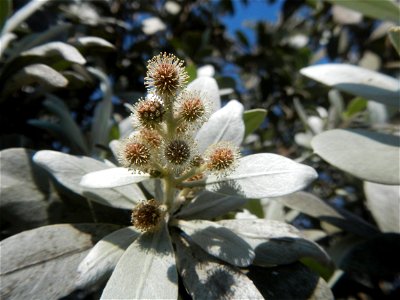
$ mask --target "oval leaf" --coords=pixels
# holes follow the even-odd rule
[[[395,106],[399,106],[399,96],[400,90],[398,80],[389,76],[356,66],[345,64],[323,64],[314,66],[307,67],[300,70],[301,74],[324,84],[345,92],[371,100],[378,101],[388,105]]]
[[[242,195],[247,198],[257,198],[274,197],[292,193],[302,189],[318,177],[316,171],[311,167],[297,163],[294,161],[279,155],[263,153],[246,156],[240,159],[238,168],[231,174],[226,177],[209,176],[206,181],[206,188],[213,191],[220,191],[224,193],[228,190],[230,193],[233,189],[237,194]]]
[[[205,251],[211,255],[216,257],[233,265],[241,267],[247,266],[251,264],[254,258],[254,253],[249,244],[228,229],[221,226],[213,222],[200,220],[194,221],[178,221],[178,226],[191,237],[191,239]]]
[[[177,299],[178,295],[178,277],[175,262],[174,252],[166,225],[161,230],[152,234],[145,234],[141,236],[133,243],[127,249],[119,261],[115,269],[102,294],[101,299]]]
[[[243,120],[243,113],[244,109],[242,104],[235,100],[232,100],[222,108],[213,114],[211,116],[207,122],[201,127],[196,136],[198,143],[200,153],[203,153],[207,148],[207,147],[220,141],[229,141],[238,146],[242,143],[244,136],[245,128]]]
[[[76,224],[72,225],[52,225],[20,233],[0,242],[1,258],[1,282],[0,295],[2,299],[58,299],[69,294],[76,289],[75,283],[78,275],[77,270],[78,265],[85,256],[94,243],[109,232],[119,227],[115,225],[93,224]]]
[[[101,239],[90,251],[78,267],[79,276],[77,285],[81,288],[86,288],[100,281],[108,276],[110,276],[120,258],[128,247],[140,234],[140,233],[132,227],[126,227],[110,234]]]
[[[248,110],[243,112],[243,118],[245,126],[245,136],[247,136],[255,131],[263,122],[268,112],[264,109],[251,109],[253,110]]]
[[[312,146],[315,152],[325,160],[336,167],[364,180],[383,184],[400,185],[399,147],[399,137],[385,134],[377,133],[359,129],[335,129],[320,134],[313,138],[312,142]]]
[[[83,176],[80,182],[80,185],[87,188],[110,188],[122,186],[140,182],[150,178],[150,175],[146,174],[135,174],[131,171],[126,168],[119,167],[117,168],[113,168],[92,172],[87,174]]]
[[[91,199],[102,204],[114,207],[130,209],[135,205],[135,203],[146,198],[138,186],[133,184],[128,186],[119,187],[107,189],[97,189],[83,188],[79,183],[84,175],[91,172],[110,168],[108,165],[102,162],[88,157],[80,156],[74,156],[54,151],[44,150],[36,153],[33,159],[35,163],[36,163],[48,170],[60,183],[69,189],[83,196],[89,197]]]

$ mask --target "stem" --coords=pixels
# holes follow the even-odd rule
[[[175,182],[171,174],[168,174],[164,180],[164,186],[163,184],[164,192],[164,199],[163,203],[167,206],[168,209],[172,207],[174,201],[175,191]]]

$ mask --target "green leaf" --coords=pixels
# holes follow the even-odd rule
[[[367,206],[371,212],[379,227],[382,231],[387,232],[396,232],[400,233],[400,193],[399,195],[400,188],[397,184],[392,186],[373,183],[365,181],[364,186],[365,195],[367,200]]]
[[[356,66],[345,64],[322,64],[304,68],[300,70],[301,74],[324,84],[345,92],[370,100],[374,100],[389,105],[398,107],[399,103],[399,96],[400,90],[398,80],[389,76]]]
[[[198,149],[200,153],[203,153],[209,146],[221,141],[228,141],[239,147],[241,143],[242,143],[245,129],[243,119],[243,105],[235,100],[231,100],[222,108],[213,114],[211,116],[207,122],[201,127],[196,136],[196,140],[198,141]]]
[[[216,223],[208,221],[202,220],[188,221],[178,220],[177,225],[186,233],[191,237],[191,239],[205,251],[211,255],[229,263],[233,265],[241,267],[248,266],[251,264],[254,258],[254,252],[248,243],[228,229]]]
[[[397,136],[378,133],[360,129],[336,129],[321,133],[312,139],[312,146],[315,152],[325,160],[334,166],[361,179],[373,182],[392,185],[400,185],[399,146],[399,137]]]
[[[120,208],[131,209],[138,202],[146,198],[138,186],[134,184],[127,186],[105,189],[95,189],[85,188],[80,185],[81,178],[86,174],[95,171],[110,169],[109,165],[89,157],[79,156],[74,156],[59,152],[46,150],[36,152],[33,158],[34,162],[38,164],[50,172],[54,176],[56,180],[69,189],[79,194],[92,200],[108,206]]]
[[[391,28],[389,31],[389,37],[392,44],[396,50],[399,55],[400,55],[400,26],[398,26]]]
[[[197,75],[197,69],[195,64],[193,63],[189,63],[191,64],[187,64],[185,70],[186,68],[186,71],[189,76],[188,82],[191,82],[196,79]]]
[[[243,157],[239,159],[239,165],[233,173],[225,177],[221,177],[210,175],[206,180],[206,188],[212,191],[224,193],[233,191],[237,194],[250,199],[259,199],[267,197],[275,197],[295,192],[304,188],[317,178],[317,173],[313,168],[298,163],[285,157],[279,155],[267,153],[261,153]]]
[[[359,97],[356,98],[351,100],[351,101],[348,105],[346,111],[343,112],[343,117],[348,119],[355,115],[356,114],[363,111],[367,108],[367,103],[368,101],[366,99]]]
[[[131,226],[115,231],[101,239],[90,251],[78,266],[79,277],[77,285],[80,288],[87,288],[110,276],[120,258],[128,247],[141,234]]]
[[[214,259],[208,255],[199,247],[196,244],[188,242],[178,235],[174,235],[174,240],[177,250],[177,263],[184,285],[191,296],[195,299],[262,299],[262,296],[249,278],[238,269],[226,264],[221,264],[218,260]]]
[[[353,10],[357,11],[369,17],[377,19],[395,22],[399,22],[400,9],[399,4],[392,0],[387,0],[371,1],[367,0],[361,1],[354,1],[332,0],[325,0],[335,4],[337,4]]]
[[[163,226],[159,231],[142,235],[131,244],[122,256],[117,265],[102,294],[101,299],[177,299],[178,295],[178,276],[175,263],[174,251],[169,236],[167,226]]]
[[[305,257],[298,260],[312,270],[316,272],[323,278],[326,280],[329,280],[333,274],[334,273],[334,269],[333,266],[331,266],[329,267],[325,265],[320,263],[312,258],[308,257]]]
[[[76,289],[76,281],[78,276],[77,267],[89,250],[101,237],[118,228],[116,225],[96,224],[64,224],[46,226],[20,233],[0,242],[1,258],[1,285],[0,298],[5,299],[58,299],[68,295]]]
[[[240,197],[232,196],[228,196],[223,194],[219,194],[207,191],[203,191],[192,200],[175,215],[182,219],[201,219],[210,220],[214,218],[225,214],[234,210],[242,207],[247,201],[247,199]]]
[[[268,112],[264,109],[251,109],[253,110],[244,111],[243,116],[243,118],[245,126],[245,132],[244,136],[246,137],[247,136],[256,130],[263,122]]]
[[[0,32],[2,32],[3,27],[7,19],[10,15],[12,10],[12,4],[11,0],[2,0],[4,1],[0,1]]]

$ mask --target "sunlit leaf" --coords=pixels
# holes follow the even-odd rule
[[[72,43],[75,47],[80,48],[88,49],[107,50],[115,50],[115,46],[106,40],[102,38],[94,36],[85,36],[81,37],[77,37],[76,40],[72,41]]]
[[[102,204],[114,207],[130,209],[139,201],[146,199],[139,187],[133,184],[128,186],[105,189],[97,189],[83,188],[80,184],[81,178],[86,174],[92,172],[111,168],[110,166],[102,162],[89,157],[79,156],[74,156],[59,152],[46,150],[43,150],[36,153],[33,159],[35,163],[36,163],[43,167],[47,170],[63,185],[74,192],[91,199]]]
[[[77,267],[89,250],[101,237],[118,228],[116,225],[92,224],[67,224],[63,225],[51,225],[20,233],[4,240],[0,243],[1,257],[1,283],[0,295],[2,299],[58,299],[69,294],[76,289],[75,283],[78,275]]]
[[[232,100],[222,108],[213,114],[211,116],[207,122],[201,127],[196,136],[198,143],[200,153],[203,153],[207,148],[209,146],[220,141],[229,141],[238,146],[242,143],[244,136],[245,128],[243,120],[243,105],[236,100]]]
[[[78,266],[79,277],[77,285],[81,288],[86,288],[110,276],[120,258],[128,247],[128,246],[141,234],[132,227],[125,227],[127,228],[120,229],[102,238],[90,251]]]
[[[247,198],[254,198],[256,199],[268,197],[274,197],[282,195],[289,194],[304,188],[318,177],[315,170],[308,166],[301,164],[282,156],[274,154],[261,153],[243,157],[239,161],[239,165],[233,173],[225,177],[209,176],[206,181],[206,188],[210,190],[223,192],[226,187]]]
[[[210,104],[211,110],[213,112],[214,112],[221,108],[221,102],[219,94],[219,89],[217,83],[215,79],[211,77],[199,77],[201,78],[197,78],[188,84],[187,89],[187,90],[196,91],[200,91],[206,97]]]
[[[399,55],[400,55],[400,26],[396,26],[398,27],[394,27],[389,30],[389,37],[391,42],[393,46],[396,50]]]
[[[162,229],[155,233],[142,235],[129,246],[119,261],[102,294],[101,299],[177,299],[178,295],[178,277],[175,262],[174,253],[166,225]]]
[[[307,67],[300,70],[301,74],[319,82],[345,92],[365,98],[365,99],[378,101],[388,105],[395,106],[399,106],[399,96],[400,90],[398,80],[389,76],[356,66],[345,64],[323,64],[319,65]]]
[[[379,226],[379,228],[386,232],[400,232],[400,186],[396,185],[385,185],[364,181],[364,189],[367,201],[367,205]]]
[[[320,155],[326,161],[342,170],[362,179],[373,182],[385,184],[400,184],[399,161],[399,136],[377,133],[359,129],[335,129],[317,135],[312,141],[312,146],[316,154]]]
[[[137,174],[131,171],[126,168],[118,167],[120,168],[113,168],[92,172],[85,174],[80,181],[80,185],[87,188],[110,188],[122,186],[140,182],[150,178],[150,175],[145,173]]]
[[[230,230],[213,222],[202,220],[188,221],[178,220],[178,226],[191,237],[191,239],[205,251],[211,255],[216,257],[233,265],[239,266],[241,267],[250,265],[254,257],[254,253],[249,244],[235,234]]]

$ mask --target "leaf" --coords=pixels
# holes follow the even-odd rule
[[[261,266],[267,266],[292,263],[304,257],[310,257],[325,265],[331,265],[330,258],[322,248],[312,241],[302,238],[300,232],[294,227],[283,222],[263,219],[238,219],[234,220],[222,220],[217,223],[233,231],[240,237],[250,244],[255,253],[253,264]]]
[[[1,188],[0,214],[2,221],[11,223],[11,234],[21,230],[27,229],[47,224],[49,222],[50,192],[49,180],[44,171],[33,163],[32,158],[34,151],[22,148],[13,148],[0,151],[0,190]]]
[[[169,236],[167,226],[163,226],[163,228],[157,232],[142,235],[131,244],[122,256],[104,290],[100,299],[177,299],[178,295],[178,276],[175,263],[174,251]]]
[[[177,264],[184,284],[187,290],[193,299],[262,299],[262,296],[249,278],[238,269],[226,264],[222,264],[208,255],[196,245],[185,240],[177,235],[173,236],[177,251]]]
[[[390,0],[368,1],[354,1],[332,0],[325,0],[335,4],[339,5],[359,12],[369,17],[377,19],[395,22],[397,23],[399,21],[400,9],[399,5],[394,1]]]
[[[33,14],[50,0],[31,0],[31,1],[21,8],[6,21],[5,25],[1,34],[3,34],[14,31],[18,26]]]
[[[99,203],[113,207],[131,209],[137,202],[146,198],[140,189],[137,185],[132,185],[109,189],[95,189],[83,188],[79,184],[83,175],[91,172],[110,168],[108,165],[102,162],[88,157],[80,156],[74,156],[55,151],[43,150],[36,153],[33,158],[34,162],[38,164],[50,172],[54,176],[56,180],[69,189],[81,195]]]
[[[400,232],[400,186],[394,186],[378,184],[365,181],[364,186],[365,195],[367,200],[367,205],[373,216],[379,226],[379,228],[385,232]]]
[[[189,83],[186,89],[189,91],[199,91],[204,94],[206,98],[209,102],[212,114],[214,112],[215,112],[221,108],[221,102],[219,94],[219,91],[217,83],[215,79],[211,77],[199,77],[201,78],[196,78],[196,79]]]
[[[202,220],[188,221],[178,220],[177,225],[186,233],[191,237],[191,239],[205,251],[211,255],[236,266],[242,267],[250,265],[254,258],[254,253],[249,244],[228,229],[221,226],[213,222]]]
[[[5,299],[56,299],[66,296],[76,289],[77,267],[89,250],[101,237],[118,228],[116,225],[94,224],[65,224],[61,225],[51,225],[20,233],[4,240],[0,243],[1,255],[1,285],[0,298]]]
[[[247,202],[247,199],[241,197],[229,196],[223,194],[219,194],[207,191],[203,191],[198,195],[187,205],[180,210],[175,216],[182,219],[201,219],[210,220],[214,218],[225,214],[241,207]]]
[[[339,211],[311,193],[301,192],[302,191],[272,199],[270,201],[278,201],[288,207],[310,216],[318,219],[321,221],[329,223],[337,227],[360,236],[368,238],[379,233],[379,231],[374,227],[360,218],[346,211]]]
[[[326,282],[322,279],[314,272],[309,269],[301,263],[294,263],[292,264],[279,266],[275,267],[267,268],[252,266],[249,271],[248,276],[254,283],[266,300],[267,299],[277,300],[286,299],[302,299],[325,300],[333,300],[334,297]]]
[[[343,117],[348,119],[355,115],[356,114],[363,111],[367,108],[367,104],[368,102],[364,98],[358,97],[353,99],[352,99],[350,103],[348,105],[346,111],[343,112]]]
[[[79,49],[82,48],[86,49],[107,50],[115,50],[115,46],[106,40],[102,38],[94,36],[85,36],[83,37],[77,37],[72,43],[73,45]]]
[[[323,65],[310,66],[300,70],[301,74],[324,84],[345,92],[370,100],[378,101],[388,105],[395,106],[399,106],[399,100],[398,96],[400,92],[398,81],[394,78],[366,69],[356,66],[345,64],[321,64]]]
[[[251,109],[253,110],[244,111],[243,115],[243,119],[245,126],[245,133],[244,135],[245,137],[252,133],[257,129],[258,129],[263,122],[268,112],[264,109]]]
[[[113,232],[101,239],[90,251],[78,266],[79,277],[77,281],[77,286],[82,289],[87,288],[110,276],[120,258],[128,247],[141,234],[131,226]]]
[[[24,67],[20,70],[8,80],[2,92],[2,98],[6,99],[8,95],[9,95],[20,88],[20,87],[30,85],[36,83],[40,84],[49,90],[53,89],[66,87],[68,83],[67,79],[61,74],[52,68],[46,65],[40,64],[33,64]]]
[[[102,99],[96,106],[92,123],[91,131],[92,151],[99,152],[95,150],[96,145],[101,145],[105,146],[108,145],[110,128],[109,124],[112,112],[112,97],[113,93],[111,83],[109,79],[105,73],[98,69],[90,67],[86,69],[92,74],[97,77],[100,81],[100,88],[102,92]]]
[[[80,185],[86,188],[112,188],[137,183],[150,178],[150,175],[143,173],[139,174],[135,174],[131,171],[126,168],[119,167],[117,168],[111,168],[103,170],[88,173],[83,176],[80,182]]]
[[[232,100],[222,108],[213,114],[211,116],[207,122],[201,127],[196,136],[196,140],[198,141],[198,148],[201,154],[207,149],[207,147],[220,141],[229,141],[238,146],[242,143],[244,136],[245,128],[243,120],[243,105],[236,100]]]
[[[206,188],[209,190],[224,192],[225,185],[231,187],[238,195],[242,195],[247,198],[252,198],[256,199],[268,197],[274,197],[291,193],[303,189],[314,180],[317,178],[317,172],[311,167],[294,162],[294,161],[279,155],[267,153],[262,153],[242,157],[239,161],[239,165],[233,173],[225,177],[220,177],[209,175],[206,181]]]
[[[60,60],[63,60],[68,62],[82,65],[86,63],[86,60],[80,53],[76,48],[68,44],[61,42],[50,42],[43,45],[40,45],[28,50],[21,53],[20,56],[23,57],[56,57]]]
[[[55,96],[50,95],[48,99],[44,101],[43,105],[51,112],[58,116],[59,120],[59,124],[62,130],[63,134],[68,140],[71,144],[78,148],[81,152],[85,154],[90,154],[85,140],[79,127],[75,121],[72,117],[68,108],[62,100]]]
[[[395,26],[397,27],[392,27],[389,31],[389,38],[393,46],[396,50],[399,55],[400,55],[400,26]]]
[[[400,185],[400,177],[398,160],[399,148],[399,137],[397,136],[378,133],[360,129],[336,129],[328,131],[322,133],[313,138],[312,145],[315,153],[334,166],[363,180],[385,184]]]

